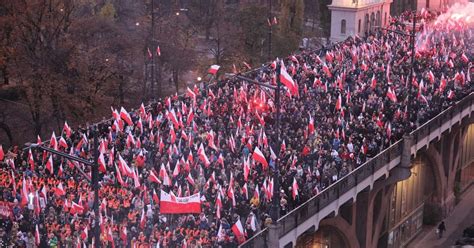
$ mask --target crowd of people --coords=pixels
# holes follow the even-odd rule
[[[245,75],[262,83],[275,85],[277,77],[284,83],[281,102],[280,148],[277,143],[275,91],[233,78],[218,80],[213,84],[196,86],[181,96],[171,96],[134,111],[112,109],[112,119],[93,126],[72,131],[66,123],[62,131],[44,143],[39,139],[37,143],[90,160],[94,160],[94,149],[98,149],[100,169],[99,178],[100,221],[96,224],[93,208],[94,194],[89,181],[92,167],[35,149],[10,148],[0,151],[0,207],[4,210],[0,230],[0,247],[78,247],[99,242],[108,247],[235,247],[272,222],[269,215],[273,193],[273,177],[279,176],[280,217],[284,215],[321,191],[402,137],[406,130],[412,130],[472,91],[471,81],[474,40],[472,29],[459,22],[444,26],[433,26],[436,30],[427,35],[422,24],[418,32],[425,32],[426,40],[422,49],[415,51],[414,78],[410,83],[411,60],[410,41],[395,33],[381,30],[375,31],[365,38],[352,37],[331,47],[315,51],[303,51],[250,72]],[[201,214],[160,214],[160,194],[161,190],[181,198],[200,193]],[[409,32],[403,21],[412,19],[409,13],[391,20],[390,28]],[[94,241],[92,231],[97,224],[101,227],[101,241]],[[417,16],[427,22],[436,16],[424,13]],[[93,133],[97,131],[99,146],[94,148]],[[276,157],[280,159],[279,166],[275,171]]]

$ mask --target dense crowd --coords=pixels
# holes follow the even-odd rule
[[[278,173],[281,185],[279,192],[281,216],[318,193],[402,137],[406,130],[412,130],[472,91],[470,75],[474,44],[472,29],[452,23],[428,34],[422,50],[416,50],[413,82],[409,80],[411,61],[409,39],[392,32],[382,31],[373,32],[366,38],[353,37],[331,47],[315,51],[305,51],[262,67],[245,75],[263,83],[275,84],[277,72],[287,72],[295,83],[296,89],[283,88],[281,110],[281,147],[277,150],[274,91],[233,78],[220,80],[212,84],[193,87],[183,96],[175,95],[130,112],[113,109],[113,118],[97,125],[100,157],[100,223],[94,223],[93,191],[88,180],[92,168],[36,149],[9,148],[0,153],[0,202],[12,210],[11,217],[2,219],[0,247],[79,247],[93,242],[92,228],[100,224],[102,244],[112,247],[235,247],[270,223],[269,210],[273,193],[273,181],[276,156],[280,158]],[[93,137],[91,128],[71,131],[66,123],[61,134],[42,144],[87,159],[93,159]],[[160,214],[160,190],[184,197],[200,193],[202,213],[198,214]],[[411,18],[409,13],[391,20],[390,28],[408,31],[403,22]],[[240,221],[245,233],[243,238],[231,227]],[[256,151],[263,153],[264,162]],[[418,18],[430,19],[429,14]]]

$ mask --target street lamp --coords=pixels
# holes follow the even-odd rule
[[[270,213],[272,220],[273,224],[276,225],[279,218],[280,200],[279,194],[280,194],[279,166],[280,162],[280,154],[281,146],[280,133],[280,129],[281,115],[280,117],[281,109],[281,102],[280,98],[281,92],[281,83],[279,78],[280,74],[280,65],[277,65],[276,70],[276,80],[277,86],[270,85],[258,82],[258,81],[243,76],[239,74],[235,75],[237,79],[243,80],[249,83],[271,89],[275,91],[276,117],[276,145],[277,157],[275,162],[274,173],[274,185],[273,192],[272,207]]]
[[[93,231],[96,247],[101,247],[100,238],[99,215],[99,203],[98,192],[99,188],[98,181],[99,177],[98,166],[98,131],[96,126],[91,127],[93,135],[94,142],[93,147],[93,154],[94,160],[92,161],[79,157],[75,156],[56,150],[52,148],[37,144],[25,143],[26,149],[37,149],[45,151],[61,157],[91,166],[91,170],[92,178],[90,179],[86,173],[77,165],[75,164],[76,169],[90,182],[92,187],[94,191],[94,206],[93,204],[95,226]]]

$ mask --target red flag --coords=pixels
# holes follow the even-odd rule
[[[140,228],[143,229],[144,229],[146,222],[146,217],[144,208],[143,207],[142,212],[140,220]]]
[[[106,171],[105,159],[103,153],[100,153],[99,158],[98,156],[99,171],[101,171],[103,173],[107,172]]]
[[[314,122],[313,118],[312,117],[310,113],[309,115],[309,124],[308,126],[309,134],[311,134],[315,131]]]
[[[376,83],[375,74],[374,74],[371,80],[371,88],[374,90],[376,87]]]
[[[159,198],[155,190],[156,189],[153,189],[153,193],[152,197],[154,204],[159,204]]]
[[[23,177],[22,187],[21,194],[21,206],[25,207],[28,203],[28,194],[29,194],[28,192],[25,178]]]
[[[2,145],[0,143],[0,161],[3,161],[5,153],[4,155],[4,153]],[[31,153],[31,148],[30,150],[30,155]]]
[[[59,144],[59,146],[65,148],[63,149],[67,149],[68,147],[68,145],[66,141],[63,137],[60,137]]]
[[[340,95],[339,93],[338,98],[336,102],[335,108],[336,110],[340,110],[342,106],[342,102],[341,93]]]

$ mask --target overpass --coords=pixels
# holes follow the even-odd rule
[[[300,206],[278,220],[277,225],[270,225],[245,242],[239,247],[318,247],[315,243],[323,247],[399,247],[405,245],[421,228],[423,222],[430,222],[427,216],[433,208],[441,210],[437,219],[433,216],[430,221],[435,222],[452,210],[460,190],[469,187],[474,180],[474,124],[474,116],[470,117],[474,110],[474,93],[471,93],[375,156]],[[328,230],[325,235],[317,232],[322,228]],[[336,234],[335,242],[325,242]]]

